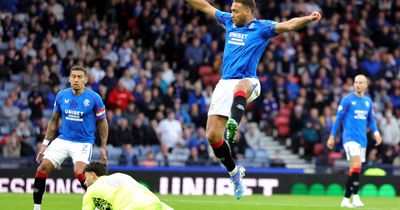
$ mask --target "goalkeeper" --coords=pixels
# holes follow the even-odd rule
[[[145,187],[128,175],[121,173],[115,173],[108,176],[108,170],[104,164],[97,162],[91,162],[85,169],[84,171],[86,179],[84,184],[88,187],[83,199],[82,210],[96,210],[94,209],[103,210],[173,210],[171,207],[160,201],[158,197]]]

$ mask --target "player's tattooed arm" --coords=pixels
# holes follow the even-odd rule
[[[58,127],[59,123],[60,115],[58,112],[53,112],[53,113],[50,119],[49,120],[47,127],[46,136],[45,134],[45,139],[50,140],[50,141],[55,139],[56,137]]]
[[[106,118],[104,118],[97,121],[97,127],[99,131],[101,144],[101,157],[104,164],[108,165],[106,148],[108,136],[108,123]]]
[[[36,160],[39,164],[41,162],[45,151],[50,141],[54,140],[56,136],[56,132],[58,127],[60,116],[58,112],[53,112],[53,114],[50,119],[48,123],[45,137],[43,141],[40,149],[37,155]]]

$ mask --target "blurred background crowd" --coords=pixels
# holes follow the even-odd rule
[[[59,90],[68,87],[69,68],[74,65],[82,65],[88,70],[89,81],[87,86],[99,93],[106,105],[110,132],[108,143],[111,164],[153,166],[218,165],[205,137],[205,127],[212,91],[219,78],[225,34],[223,28],[213,19],[193,10],[184,0],[1,0],[0,8],[0,154],[6,158],[28,157],[27,165],[35,165],[32,161],[45,134],[48,119],[51,115],[55,96]],[[374,148],[372,140],[367,155],[367,165],[400,166],[400,0],[266,0],[257,2],[256,18],[284,21],[294,17],[307,15],[317,9],[324,15],[321,22],[295,32],[277,36],[271,40],[257,70],[262,88],[262,95],[254,102],[248,105],[247,114],[242,120],[237,142],[231,145],[234,157],[245,165],[257,167],[300,167],[285,159],[291,155],[311,166],[332,166],[345,159],[339,137],[335,151],[328,151],[324,146],[335,118],[336,108],[341,98],[352,90],[353,77],[360,73],[366,74],[370,80],[368,95],[373,98],[376,117],[385,144]],[[211,4],[224,11],[230,11],[231,0],[210,0]],[[95,158],[99,150],[95,147]]]

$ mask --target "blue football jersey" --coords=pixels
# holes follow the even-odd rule
[[[56,97],[54,105],[53,111],[59,113],[62,119],[61,126],[59,130],[60,134],[58,138],[65,140],[77,142],[88,143],[94,144],[95,138],[96,121],[99,119],[102,119],[106,117],[105,112],[105,106],[101,98],[97,93],[87,87],[84,92],[78,96],[74,94],[72,89],[68,88],[59,92]]]
[[[268,43],[270,38],[276,36],[275,29],[276,22],[268,20],[262,20],[254,19],[253,21],[242,27],[236,27],[233,22],[231,13],[224,12],[217,10],[215,14],[217,20],[226,27],[226,31],[225,46],[222,65],[222,79],[258,78],[256,72],[259,61]]]
[[[375,122],[375,118],[373,108],[373,103],[371,99],[367,96],[359,97],[353,92],[345,96],[341,101],[338,108],[337,112],[337,116],[334,124],[331,130],[331,135],[335,136],[342,122],[343,122],[343,126],[342,141],[343,144],[350,141],[354,141],[360,144],[364,149],[367,145],[367,125],[369,125],[371,130],[375,132],[379,131]]]

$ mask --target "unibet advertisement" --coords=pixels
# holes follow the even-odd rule
[[[203,172],[157,171],[145,170],[143,171],[121,171],[131,176],[154,192],[162,194],[185,195],[229,195],[233,192],[230,180],[226,173],[214,172]],[[279,174],[247,173],[243,181],[247,188],[245,192],[246,195],[259,194],[266,196],[273,196],[274,194],[323,195],[343,195],[346,175],[320,175],[298,174]],[[360,194],[364,196],[372,196],[391,197],[400,196],[400,178],[391,176],[379,177],[369,177],[361,176]],[[19,193],[31,193],[34,180],[34,170],[0,170],[0,193],[10,192]],[[83,193],[84,191],[77,180],[73,178],[72,169],[57,170],[46,180],[46,190],[50,193]],[[112,173],[118,171],[109,171]]]

